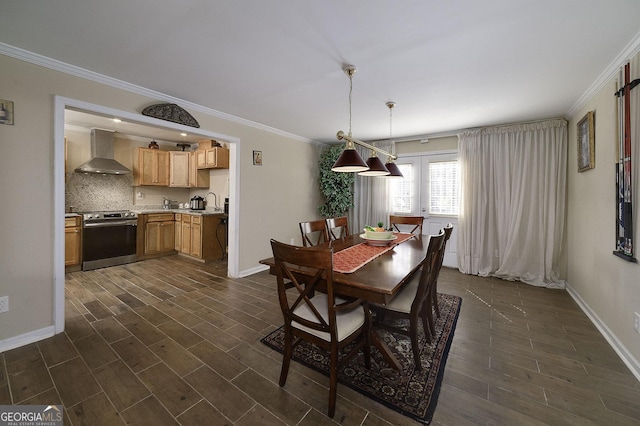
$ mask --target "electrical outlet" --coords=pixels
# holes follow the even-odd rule
[[[145,199],[144,198],[144,194],[142,192],[138,191],[136,194],[136,198],[139,200]]]
[[[4,297],[0,297],[0,313],[3,313],[8,311],[9,309],[9,297],[7,296],[2,296]]]
[[[638,333],[640,334],[640,314],[636,312],[634,314],[634,330]]]

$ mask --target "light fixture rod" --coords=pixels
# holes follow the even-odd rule
[[[396,160],[398,157],[395,155],[376,147],[365,142],[359,140],[347,135],[342,131],[338,131],[336,136],[338,140],[343,140],[360,145],[364,147],[385,155],[392,159],[392,160]]]

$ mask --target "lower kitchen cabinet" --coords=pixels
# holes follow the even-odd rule
[[[82,220],[80,216],[71,217],[65,218],[65,267],[66,271],[79,270],[81,265],[82,229]]]
[[[173,252],[175,247],[174,240],[175,236],[174,229],[174,213],[162,213],[158,214],[142,214],[142,225],[144,229],[144,238],[143,255],[149,255],[164,254]]]
[[[206,215],[182,213],[139,214],[138,239],[138,256],[142,259],[167,255],[177,252],[182,255],[205,262],[221,259],[226,251],[226,225],[220,224],[220,219],[227,216],[219,215]]]
[[[180,224],[181,233],[179,237],[180,243],[176,245],[180,253],[203,261],[210,261],[218,259],[223,256],[223,247],[226,247],[226,229],[220,225],[220,215],[201,215],[181,214],[180,221],[176,221],[176,225]]]

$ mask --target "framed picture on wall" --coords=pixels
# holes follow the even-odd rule
[[[256,165],[261,166],[262,164],[262,151],[258,151],[254,150],[253,153],[253,165]]]
[[[14,105],[13,101],[5,100],[0,98],[0,124],[10,125],[14,125]]]
[[[594,112],[590,111],[577,123],[577,139],[578,171],[581,172],[595,168],[595,133]]]

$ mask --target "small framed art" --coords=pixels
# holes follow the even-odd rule
[[[0,98],[0,124],[10,125],[14,125],[14,105],[13,101],[5,100]]]
[[[594,112],[590,111],[577,123],[577,137],[578,171],[581,172],[595,168],[595,133]]]
[[[254,150],[253,153],[253,165],[261,166],[262,164],[262,151],[258,151]]]

